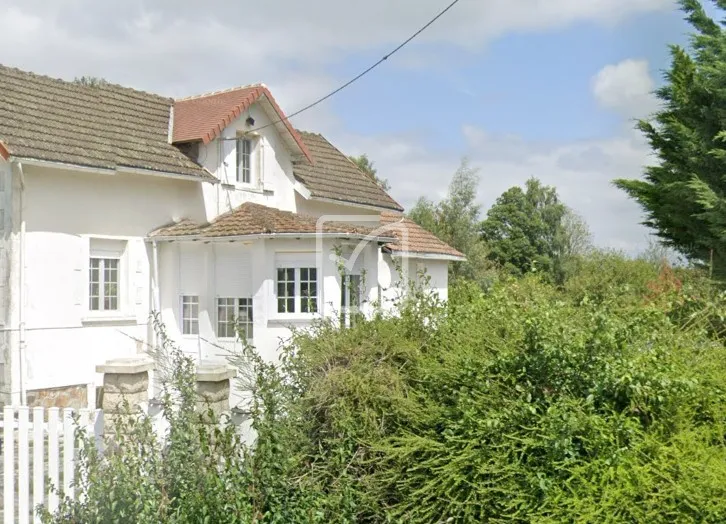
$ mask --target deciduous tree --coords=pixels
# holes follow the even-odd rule
[[[582,221],[578,221],[560,201],[555,188],[543,185],[535,178],[530,178],[523,189],[518,186],[514,186],[503,193],[487,213],[487,218],[481,223],[481,234],[489,248],[489,258],[505,270],[515,275],[521,275],[534,270],[556,275],[560,272],[562,264],[565,258],[572,255],[577,246],[583,244],[587,235],[584,230]]]
[[[351,156],[350,160],[354,162],[358,167],[362,171],[372,178],[384,191],[389,191],[391,187],[387,179],[382,179],[377,176],[377,170],[374,165],[374,163],[368,157],[366,153],[359,156]]]
[[[442,240],[466,255],[468,261],[451,264],[450,269],[452,280],[463,278],[474,280],[485,286],[491,279],[491,265],[487,260],[487,250],[478,233],[481,206],[476,202],[479,181],[478,170],[471,167],[465,158],[451,180],[447,195],[443,200],[436,202],[424,197],[420,198],[414,207],[409,211],[408,216],[422,227],[433,233]]]

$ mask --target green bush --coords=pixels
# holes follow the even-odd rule
[[[181,409],[169,410],[169,447],[162,450],[146,423],[141,423],[115,454],[86,461],[85,502],[65,504],[55,521],[96,522],[248,522],[253,523],[378,522],[726,522],[726,354],[716,320],[723,317],[724,303],[717,293],[691,273],[681,273],[606,257],[581,276],[562,291],[533,277],[499,282],[484,294],[478,285],[464,283],[452,289],[448,305],[441,305],[423,292],[401,302],[397,316],[381,316],[341,331],[336,322],[320,322],[310,331],[294,333],[277,367],[246,354],[255,371],[253,414],[257,440],[253,450],[243,447],[229,428],[211,433],[200,425],[190,400],[181,394]],[[173,391],[188,391],[190,363],[177,359]],[[179,395],[168,394],[164,403],[179,406]]]

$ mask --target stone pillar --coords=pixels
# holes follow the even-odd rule
[[[202,413],[206,413],[211,409],[215,416],[218,417],[224,413],[229,412],[230,382],[236,375],[236,370],[229,368],[223,364],[202,362],[198,365],[196,375],[198,396],[197,407]]]
[[[148,403],[149,371],[154,368],[154,361],[142,358],[123,358],[108,361],[104,364],[96,366],[96,371],[104,374],[103,385],[100,403],[104,413],[104,436],[109,437],[114,435],[116,422],[121,415],[128,414],[137,414],[140,410],[145,413],[148,411]],[[129,413],[124,410],[124,400],[128,402]]]

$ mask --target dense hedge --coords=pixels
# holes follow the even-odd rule
[[[476,286],[454,288],[448,307],[425,297],[403,304],[398,318],[379,318],[342,331],[333,324],[320,324],[312,334],[296,333],[278,369],[255,360],[257,449],[248,453],[230,438],[193,438],[189,424],[176,434],[178,449],[146,467],[145,490],[121,490],[116,483],[131,482],[117,464],[98,462],[89,475],[118,495],[117,506],[161,508],[147,522],[195,522],[208,514],[211,522],[567,522],[725,522],[726,518],[726,352],[720,340],[724,301],[705,282],[689,273],[651,267],[642,283],[632,275],[607,282],[607,272],[622,273],[619,263],[599,264],[600,273],[574,282],[562,291],[531,278],[499,282],[484,295]],[[109,502],[96,490],[76,517],[102,514]],[[647,270],[628,266],[637,276]]]

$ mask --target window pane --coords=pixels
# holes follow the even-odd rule
[[[92,310],[119,310],[119,259],[111,258],[91,258],[89,262],[89,308]]]
[[[290,313],[295,312],[294,298],[295,296],[295,268],[279,268],[277,271],[277,286],[278,308],[278,313]]]
[[[248,298],[239,299],[238,313],[238,317],[237,319],[239,327],[240,336],[245,338],[247,340],[251,340],[253,337],[253,300]]]
[[[100,260],[98,259],[91,258],[89,262],[89,296],[90,302],[88,307],[92,310],[100,310],[100,271],[99,273]]]
[[[233,314],[234,314],[234,299],[228,298],[218,298],[218,305],[217,330],[217,336],[221,338],[233,338],[235,335],[235,330]]]
[[[317,272],[316,268],[300,268],[301,281],[300,283],[301,305],[301,311],[305,313],[317,313]]]
[[[350,275],[350,305],[354,307],[359,308],[361,304],[361,275]]]
[[[191,296],[187,295],[182,297],[182,309],[181,313],[182,323],[182,332],[186,335],[191,334],[193,335],[198,334],[198,323],[199,301],[198,296]]]
[[[251,153],[252,147],[251,140],[247,139],[239,139],[237,142],[237,181],[244,183],[251,183]]]

